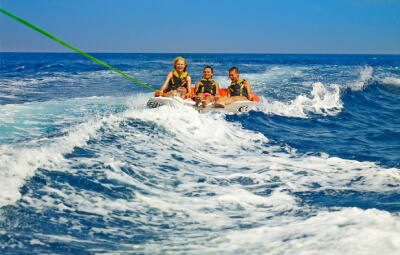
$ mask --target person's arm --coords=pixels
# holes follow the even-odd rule
[[[251,85],[249,81],[244,81],[244,86],[246,87],[248,94],[249,98],[250,97],[252,93],[251,89]]]
[[[166,80],[165,81],[160,90],[162,93],[167,87],[167,86],[173,75],[173,74],[171,71],[167,76]]]
[[[215,85],[216,87],[216,91],[215,95],[218,95],[219,97],[219,92],[220,88],[218,83],[216,81]]]
[[[196,82],[194,92],[195,96],[197,93],[198,87],[199,89],[200,82]]]
[[[191,94],[191,78],[188,74],[187,76],[187,80],[186,78],[187,86],[187,94]]]

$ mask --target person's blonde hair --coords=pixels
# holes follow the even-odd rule
[[[182,60],[183,60],[185,64],[184,71],[185,72],[186,72],[187,64],[186,60],[185,59],[181,57],[178,57],[173,60],[174,65],[174,69],[176,69],[176,67],[177,61]]]

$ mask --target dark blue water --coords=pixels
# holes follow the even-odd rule
[[[259,106],[247,113],[229,114],[220,112],[201,114],[191,108],[182,106],[147,109],[145,104],[154,92],[78,54],[64,53],[1,53],[0,117],[0,245],[2,254],[99,254],[103,253],[124,254],[397,254],[400,249],[400,55],[293,55],[231,54],[92,54],[97,58],[156,89],[160,88],[172,66],[172,60],[179,55],[186,58],[193,82],[200,80],[204,66],[212,65],[215,79],[224,89],[229,85],[228,69],[236,65],[241,71],[240,77],[250,81],[253,90],[260,98]]]

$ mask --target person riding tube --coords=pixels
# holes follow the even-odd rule
[[[185,59],[181,57],[178,57],[173,60],[174,66],[174,71],[169,73],[165,81],[160,90],[162,92],[170,96],[174,96],[177,94],[183,99],[189,96],[191,92],[191,78],[186,71],[187,63]],[[163,93],[159,93],[159,95],[161,94]]]
[[[240,74],[239,70],[237,67],[233,67],[229,69],[229,77],[232,81],[230,86],[228,88],[228,93],[227,97],[225,97],[221,98],[219,102],[215,102],[214,105],[224,108],[226,104],[227,105],[237,101],[242,101],[251,100],[252,96],[251,86],[250,82],[239,78],[239,74]]]
[[[203,70],[203,77],[201,81],[195,83],[195,97],[196,107],[197,105],[198,107],[201,102],[203,108],[205,108],[209,103],[214,101],[214,103],[219,101],[220,97],[219,92],[219,84],[212,79],[213,74],[213,70],[211,66],[206,66]]]

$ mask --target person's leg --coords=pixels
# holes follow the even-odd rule
[[[216,106],[222,107],[222,108],[226,106],[224,105],[227,105],[237,101],[246,101],[247,99],[246,97],[240,96],[234,96],[230,97],[224,97],[219,100],[219,101],[214,104]]]
[[[204,94],[202,93],[198,93],[195,97],[196,106],[200,106],[198,105],[200,104],[203,99],[204,101]]]
[[[222,103],[224,103],[226,105],[230,104],[234,102],[235,102],[235,97],[227,97],[222,99],[221,98]]]
[[[214,102],[214,106],[219,107],[220,107],[224,108],[227,103],[229,103],[227,104],[231,103],[232,100],[231,97],[223,97],[221,98],[220,98]]]
[[[177,89],[177,93],[178,92],[180,97],[183,99],[185,99],[186,95],[186,89],[184,87],[180,87]]]
[[[201,102],[203,108],[207,107],[206,106],[206,101],[205,97],[202,97]]]
[[[219,94],[218,94],[214,96],[214,101],[217,102],[219,101],[221,97],[220,96]]]
[[[220,95],[217,95],[213,98],[215,99],[213,105],[216,107],[220,107],[224,108],[225,106],[225,105],[221,100],[221,99]]]
[[[208,96],[205,100],[205,106],[202,107],[205,107],[211,102],[215,100],[215,97],[212,95]]]
[[[171,91],[164,93],[169,96],[174,96],[174,94],[178,91],[174,90],[171,90]]]
[[[230,103],[231,103],[239,101],[245,101],[249,100],[245,97],[241,96],[234,96],[229,98],[231,99]],[[225,104],[227,104],[226,102]]]

